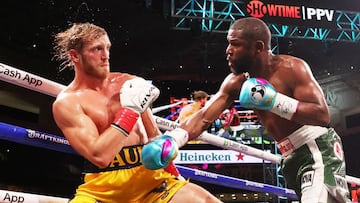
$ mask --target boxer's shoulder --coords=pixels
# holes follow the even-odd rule
[[[109,77],[108,77],[111,82],[125,82],[125,81],[133,78],[137,76],[135,76],[127,73],[113,72],[111,73],[110,73]]]

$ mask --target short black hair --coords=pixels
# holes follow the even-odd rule
[[[242,34],[243,34],[245,38],[251,41],[255,41],[260,40],[264,42],[265,46],[267,46],[266,48],[270,49],[271,47],[271,33],[269,28],[265,22],[257,18],[251,17],[245,17],[247,18],[242,18],[235,21],[230,27],[230,29],[239,30],[243,30]]]

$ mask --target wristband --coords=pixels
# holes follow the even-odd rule
[[[297,110],[299,103],[299,101],[297,100],[280,93],[277,93],[274,104],[271,110],[270,111],[282,117],[287,119],[290,120],[292,119],[293,115]]]
[[[164,134],[173,137],[176,142],[178,146],[178,147],[182,147],[183,146],[188,142],[189,136],[187,131],[183,129],[178,127],[178,128],[175,129],[169,132],[165,132]]]
[[[136,122],[139,116],[139,114],[132,110],[127,108],[120,108],[120,109],[116,115],[114,120],[111,125],[112,126],[119,130],[127,136],[128,136]]]
[[[173,175],[179,180],[186,181],[184,177],[181,175],[179,171],[176,167],[174,163],[175,162],[171,162],[168,166],[164,168],[165,171]]]
[[[176,177],[177,177],[181,174],[180,173],[173,162],[171,162],[168,166],[164,168],[165,171],[175,176]]]

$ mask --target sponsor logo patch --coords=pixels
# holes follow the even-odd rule
[[[314,171],[308,171],[304,173],[301,178],[301,189],[303,189],[307,187],[309,187],[313,185],[314,175]]]
[[[286,157],[290,154],[295,150],[295,148],[291,142],[289,138],[287,138],[278,143],[278,147],[283,156]]]
[[[334,146],[334,153],[335,155],[338,159],[342,160],[344,159],[344,155],[341,144],[337,141],[335,141]]]
[[[343,177],[338,175],[334,175],[336,184],[337,187],[342,189],[347,192],[348,192],[348,187],[346,179]]]

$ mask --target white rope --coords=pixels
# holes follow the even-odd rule
[[[281,157],[265,151],[255,148],[221,137],[212,134],[205,131],[200,135],[197,139],[213,145],[232,150],[240,152],[259,158],[275,163],[279,164],[281,160]],[[176,123],[172,121],[154,115],[154,117],[155,121],[160,129],[169,131],[174,129],[178,127],[179,124]]]
[[[34,90],[44,94],[49,95],[55,97],[59,94],[61,90],[65,88],[65,86],[33,74],[25,72],[26,71],[19,70],[10,66],[0,63],[0,68],[1,80],[10,83],[27,88],[31,90]]]
[[[183,103],[183,101],[181,101],[171,104],[158,107],[156,107],[152,108],[152,113],[154,113],[154,114],[159,112],[170,108],[178,105]]]
[[[70,199],[64,198],[47,196],[43,195],[34,194],[19,192],[10,191],[4,190],[0,190],[0,203],[68,203]]]
[[[249,155],[266,160],[272,162],[270,163],[280,164],[282,157],[271,153],[254,148],[250,146],[246,145],[227,139],[211,134],[207,132],[203,132],[197,139],[219,147],[236,151]],[[154,115],[155,120],[157,124],[160,129],[168,131],[177,128],[179,124],[178,124],[174,122]],[[358,185],[360,185],[360,179],[358,178],[346,175],[346,179],[348,183],[352,183]]]
[[[29,89],[35,91],[49,95],[56,96],[65,86],[46,79],[17,69],[4,64],[0,63],[0,79],[4,81],[12,83]],[[203,132],[198,138],[198,139],[217,146],[224,148],[229,149],[240,152],[260,158],[267,160],[273,163],[280,163],[281,157],[243,144],[210,134],[211,133]],[[171,130],[177,128],[178,124],[174,122],[154,115],[154,117],[159,128],[165,130]],[[358,178],[346,175],[346,179],[348,183],[353,183],[360,186],[360,179]]]

